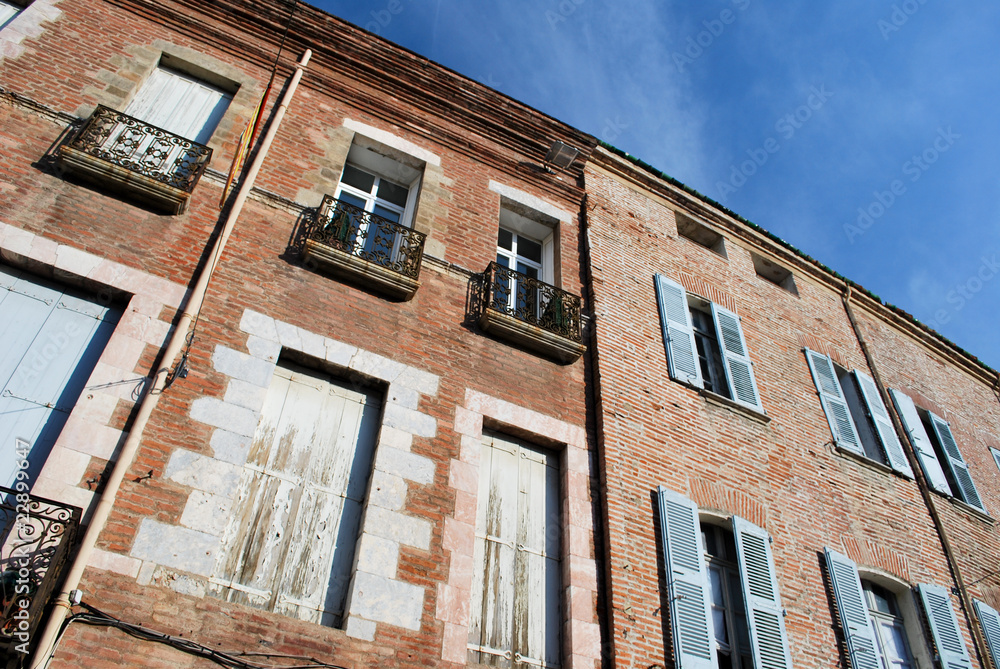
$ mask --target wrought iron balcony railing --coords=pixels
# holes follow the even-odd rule
[[[515,319],[577,343],[582,342],[581,317],[581,301],[579,297],[537,279],[498,264],[491,261],[485,274],[485,305],[487,309],[505,314]]]
[[[308,236],[309,240],[341,251],[384,268],[413,280],[419,277],[425,238],[425,234],[368,212],[327,195],[320,206]]]
[[[108,162],[119,167],[187,193],[191,193],[204,171],[212,155],[212,149],[99,104],[78,134],[68,143],[69,147]]]
[[[69,557],[80,521],[80,510],[74,507],[0,487],[0,591],[3,599],[0,614],[0,650],[19,651],[26,650],[45,608],[58,585]]]

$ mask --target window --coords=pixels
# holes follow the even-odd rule
[[[2,29],[8,24],[22,11],[22,6],[14,3],[9,0],[0,0],[0,29]]]
[[[710,250],[726,259],[727,257],[724,237],[707,226],[680,212],[676,212],[675,215],[678,234],[682,237]]]
[[[308,621],[339,627],[342,621],[379,423],[381,401],[377,394],[281,361],[275,370],[233,504],[233,511],[225,532],[210,585],[211,592],[221,598]]]
[[[716,520],[701,519],[696,505],[690,499],[660,486],[657,492],[661,527],[660,537],[664,560],[675,662],[679,667],[712,669],[747,668],[791,669],[791,662],[769,535],[761,528],[737,516],[730,518],[724,527]]]
[[[657,274],[655,280],[665,346],[671,378],[721,395],[758,412],[763,411],[739,316],[717,304],[692,296],[678,283]]]
[[[185,73],[166,67],[161,63],[151,74],[123,113],[200,144],[207,144],[233,97],[230,93]]]
[[[844,554],[825,548],[825,561],[840,627],[843,634],[849,665],[852,669],[908,669],[931,665],[923,634],[923,628],[911,589],[884,576],[872,576],[862,579],[856,564]],[[942,588],[922,584],[918,589],[932,641],[946,669],[969,669],[968,658],[947,592]],[[950,664],[949,660],[960,660],[964,656],[966,664]]]
[[[991,447],[990,450],[993,456],[994,460],[997,465],[998,469],[1000,469],[1000,450]]]
[[[974,599],[974,605],[993,663],[993,667],[1000,667],[1000,614],[994,609],[980,601]]]
[[[794,276],[789,270],[766,258],[754,253],[751,253],[752,260],[757,276],[782,288],[792,294],[798,296],[798,291],[794,280]]]
[[[917,408],[910,397],[894,389],[889,390],[909,436],[918,460],[931,488],[945,495],[953,496],[982,511],[986,510],[974,484],[967,465],[959,449],[948,422],[928,411]]]
[[[557,454],[506,436],[485,432],[483,437],[474,558],[474,576],[468,645],[469,661],[497,667],[560,667],[560,632],[562,624],[561,600],[562,586],[561,571],[559,466]]]
[[[911,478],[913,474],[881,396],[872,378],[859,370],[849,372],[834,363],[830,357],[809,349],[805,349],[806,358],[837,447],[890,466],[899,473]]]

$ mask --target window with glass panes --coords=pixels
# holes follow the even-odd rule
[[[879,647],[884,669],[912,669],[914,665],[905,629],[903,618],[894,593],[874,583],[862,579],[862,585],[876,641]]]
[[[497,262],[500,266],[508,268],[533,279],[539,279],[543,270],[542,261],[542,243],[523,235],[501,227],[498,234],[497,255]],[[498,286],[495,299],[502,304],[496,305],[537,317],[538,301],[537,291],[531,288],[516,277],[504,286]]]
[[[351,164],[346,164],[336,194],[337,200],[359,209],[350,216],[358,221],[354,241],[356,252],[391,254],[396,237],[396,229],[392,224],[401,224],[409,193],[408,188],[361,169]],[[378,221],[362,217],[361,212],[372,214],[390,223],[384,225]]]
[[[712,623],[714,631],[719,669],[753,669],[752,651],[745,606],[743,599],[737,553],[733,533],[724,528],[702,522],[701,526],[702,548],[706,560],[710,593]]]
[[[711,314],[694,306],[689,302],[690,312],[699,364],[701,369],[703,383],[705,389],[727,397],[731,397],[723,368],[719,344],[717,339],[716,330]]]

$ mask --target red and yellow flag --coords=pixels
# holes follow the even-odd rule
[[[271,83],[269,83],[248,122],[246,127],[240,137],[219,206],[223,208],[228,197],[231,187],[242,169],[246,158],[257,134],[262,118],[262,114],[271,90]]]

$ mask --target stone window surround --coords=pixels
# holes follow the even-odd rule
[[[594,600],[597,590],[597,562],[591,555],[594,528],[590,504],[591,463],[584,428],[472,390],[466,390],[465,407],[456,407],[455,432],[461,436],[460,456],[449,463],[449,486],[456,490],[455,515],[444,520],[443,548],[450,557],[449,581],[438,585],[436,617],[445,626],[441,659],[466,665],[474,562],[473,558],[480,478],[479,463],[484,422],[488,426],[531,441],[532,437],[543,446],[558,444],[562,452],[560,484],[562,497],[563,553],[562,560],[564,669],[590,669],[601,661],[600,627],[594,621]]]
[[[14,4],[24,4],[22,11],[9,23],[0,30],[0,63],[6,58],[17,59],[25,50],[25,46],[21,43],[27,38],[38,38],[47,30],[43,24],[55,21],[62,15],[62,11],[56,6],[61,0],[35,0],[26,3],[14,2]]]
[[[32,488],[34,494],[84,509],[83,523],[87,523],[95,495],[93,491],[80,486],[93,458],[109,461],[126,433],[109,425],[121,401],[130,406],[134,403],[146,378],[147,370],[136,371],[144,349],[148,345],[162,350],[171,329],[171,322],[159,319],[165,308],[168,320],[179,306],[186,293],[185,286],[45,238],[22,229],[0,222],[0,251],[4,257],[14,259],[16,266],[31,273],[55,277],[70,285],[97,284],[108,289],[132,294],[129,301],[97,364]]]
[[[295,351],[330,367],[379,381],[387,386],[371,478],[346,607],[344,630],[352,637],[373,641],[377,624],[384,623],[416,631],[421,627],[426,589],[400,579],[397,571],[400,547],[430,550],[433,527],[431,521],[408,515],[404,508],[409,486],[432,484],[437,469],[433,459],[410,452],[414,437],[433,438],[437,433],[437,419],[418,410],[421,396],[436,396],[440,382],[438,376],[246,309],[238,328],[248,335],[245,352],[217,344],[211,361],[215,369],[228,377],[224,398],[202,396],[190,404],[191,419],[215,427],[210,442],[212,456],[181,449],[172,452],[163,477],[192,488],[178,524],[168,524],[149,517],[142,519],[129,556],[99,551],[91,565],[135,577],[140,585],[158,584],[197,598],[206,596],[232,503],[275,366],[282,351]]]

